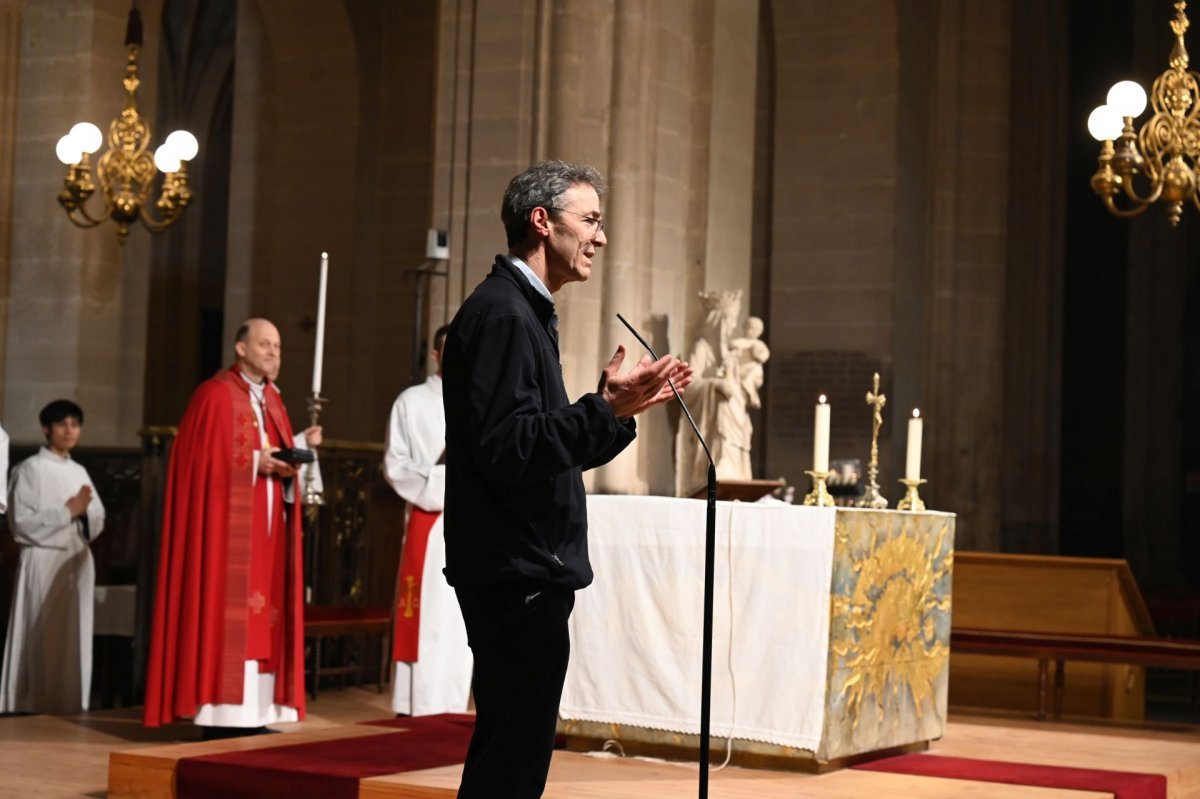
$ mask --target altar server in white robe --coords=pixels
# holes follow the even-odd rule
[[[0,679],[0,712],[72,713],[88,709],[92,663],[94,566],[89,544],[104,530],[105,509],[86,470],[69,456],[79,440],[84,411],[70,400],[55,400],[41,410],[40,421],[48,444],[13,469],[9,505],[9,526],[21,549]]]
[[[473,661],[455,595],[441,572],[445,565],[445,548],[440,515],[444,504],[445,482],[445,420],[442,402],[441,357],[448,326],[436,330],[432,353],[438,372],[398,395],[389,418],[384,464],[387,481],[408,504],[407,533],[399,572],[393,648],[394,671],[392,704],[394,712],[416,716],[467,710]]]

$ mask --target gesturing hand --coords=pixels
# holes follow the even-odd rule
[[[625,420],[671,398],[673,394],[668,379],[673,382],[677,390],[681,392],[692,382],[693,373],[690,365],[668,354],[656,361],[651,361],[650,356],[643,356],[636,366],[625,375],[618,374],[626,356],[623,345],[618,347],[612,359],[602,372],[597,390],[619,419]]]

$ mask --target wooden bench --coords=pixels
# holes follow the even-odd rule
[[[381,653],[378,675],[378,686],[381,694],[387,681],[391,655],[390,642],[393,622],[390,608],[346,606],[305,606],[304,635],[306,639],[312,639],[311,657],[307,671],[311,674],[310,698],[316,699],[321,675],[356,673],[361,674],[364,666],[339,666],[322,668],[321,657],[321,643],[323,638],[351,635],[365,635],[376,634],[381,636]]]
[[[1037,695],[1037,719],[1045,719],[1049,693],[1048,663],[1055,660],[1053,706],[1054,718],[1061,718],[1065,678],[1064,663],[1069,660],[1102,663],[1135,665],[1153,668],[1190,670],[1200,670],[1200,642],[1139,636],[1030,632],[966,628],[953,628],[951,632],[951,652],[971,654],[1035,658],[1039,664]]]

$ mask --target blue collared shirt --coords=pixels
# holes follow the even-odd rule
[[[524,275],[529,282],[531,286],[554,305],[554,299],[551,293],[535,272],[522,260],[514,256],[509,256],[511,261]]]

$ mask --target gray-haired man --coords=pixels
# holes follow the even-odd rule
[[[501,208],[510,253],[498,256],[492,271],[464,303],[451,324],[444,357],[444,401],[447,423],[446,574],[459,599],[475,661],[476,727],[465,765],[459,797],[536,797],[542,794],[551,756],[558,708],[569,655],[568,621],[576,591],[592,582],[586,539],[587,523],[582,471],[609,462],[635,438],[635,415],[672,397],[668,377],[681,389],[691,382],[691,368],[669,355],[653,363],[645,356],[627,375],[618,374],[626,353],[621,346],[601,374],[598,390],[570,403],[562,380],[554,294],[569,282],[588,280],[596,252],[607,243],[600,204],[605,182],[593,167],[546,160],[511,180]]]

